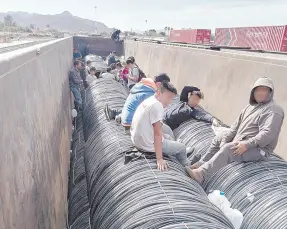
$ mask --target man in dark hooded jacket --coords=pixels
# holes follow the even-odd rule
[[[121,32],[121,30],[115,30],[112,34],[111,38],[116,42],[118,42],[120,38],[119,36]]]
[[[241,162],[254,162],[264,160],[272,153],[276,147],[283,122],[284,116],[284,112],[282,108],[273,101],[274,88],[272,80],[266,77],[260,77],[255,83],[251,91],[249,104],[241,113],[229,130],[227,130],[220,140],[217,137],[217,144],[213,144],[208,151],[208,155],[211,159],[204,163],[198,168],[194,169],[190,167],[187,167],[187,171],[191,177],[201,184],[209,177],[225,166],[234,161]]]
[[[202,110],[196,109],[196,107],[203,98],[204,100],[204,95],[200,90],[199,88],[190,86],[185,86],[182,91],[180,97],[180,102],[172,105],[167,109],[166,108],[165,114],[163,120],[163,122],[167,125],[173,130],[180,126],[180,124],[191,119],[192,118],[202,121],[210,123],[216,125],[218,124],[218,121],[212,116],[206,112]]]

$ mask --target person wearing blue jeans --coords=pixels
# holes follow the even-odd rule
[[[76,86],[73,85],[71,86],[70,87],[75,99],[75,103],[76,109],[77,110],[82,108],[82,100],[80,90],[80,88]]]
[[[75,99],[75,106],[78,111],[82,109],[82,100],[80,90],[81,86],[83,82],[80,75],[80,71],[82,67],[82,63],[79,61],[74,61],[74,67],[70,70],[69,77],[69,83],[70,87]]]

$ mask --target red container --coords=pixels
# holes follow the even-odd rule
[[[215,39],[214,44],[216,45],[236,47],[249,47],[254,50],[260,50],[282,52],[287,52],[287,26],[267,26],[265,27],[253,27],[231,28],[217,28],[215,34]]]
[[[206,44],[210,43],[211,31],[212,30],[200,29],[193,29],[189,30],[171,30],[170,33],[170,42],[178,42],[187,43],[202,44]]]

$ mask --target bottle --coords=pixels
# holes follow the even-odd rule
[[[243,221],[243,215],[239,210],[230,208],[231,206],[231,204],[226,197],[224,192],[218,191],[220,190],[216,190],[214,191],[208,195],[208,197],[211,203],[212,203],[220,209],[232,224],[233,225],[235,229],[240,229],[241,225]]]
[[[225,197],[225,193],[221,191],[217,190],[214,190],[213,192],[208,195],[208,197],[211,203],[212,203],[223,211],[225,209],[231,208],[230,207],[231,205],[227,198]]]

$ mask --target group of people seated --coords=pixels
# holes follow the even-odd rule
[[[136,65],[135,58],[132,56],[128,57],[125,61],[116,60],[116,53],[115,51],[111,53],[107,59],[108,59],[108,63],[109,67],[113,70],[114,69],[118,70],[116,73],[118,82],[120,80],[122,84],[130,90],[132,89],[135,84],[139,82],[142,78],[146,78],[145,74],[142,71],[137,64]]]
[[[283,109],[273,101],[274,87],[271,78],[261,77],[256,81],[250,95],[249,103],[242,111],[233,125],[219,134],[214,138],[208,151],[203,158],[192,165],[187,156],[192,153],[193,149],[176,140],[173,131],[183,123],[193,118],[209,123],[214,126],[220,126],[221,122],[205,111],[196,107],[205,96],[199,88],[191,86],[184,87],[177,102],[172,102],[177,94],[177,89],[171,84],[169,76],[164,73],[157,76],[153,79],[146,78],[135,62],[135,58],[131,56],[125,61],[115,60],[116,53],[112,52],[108,59],[109,67],[105,73],[99,72],[87,61],[85,69],[85,79],[81,78],[80,72],[84,67],[81,61],[75,60],[74,67],[70,72],[69,79],[71,90],[74,95],[76,108],[81,110],[82,102],[80,90],[84,81],[88,85],[100,77],[118,80],[129,89],[129,94],[122,110],[112,110],[107,103],[105,109],[105,114],[108,121],[115,120],[125,128],[126,133],[131,135],[131,139],[136,148],[141,151],[155,153],[159,170],[167,170],[168,164],[164,159],[163,155],[176,157],[180,163],[184,166],[191,177],[201,184],[210,176],[228,164],[234,161],[241,162],[253,162],[266,160],[276,147],[284,116]]]
[[[152,79],[148,78],[144,78],[133,86],[122,110],[113,110],[107,103],[105,107],[105,114],[108,121],[115,120],[123,125],[127,133],[131,134],[131,139],[136,148],[140,151],[145,152],[155,153],[159,170],[167,170],[168,164],[163,155],[176,157],[179,162],[185,167],[189,175],[201,185],[209,177],[225,166],[234,161],[241,162],[254,162],[266,160],[276,147],[284,116],[283,109],[273,101],[274,89],[273,83],[270,78],[264,77],[259,78],[255,83],[253,89],[251,90],[249,103],[242,111],[233,125],[220,134],[215,137],[206,155],[197,162],[192,165],[187,156],[193,149],[176,140],[172,131],[183,123],[193,118],[199,120],[209,123],[215,126],[219,126],[220,122],[202,109],[198,109],[197,106],[204,97],[203,93],[199,88],[190,86],[184,87],[180,95],[179,101],[172,103],[177,94],[177,90],[170,82],[170,77],[166,74],[161,74]]]
[[[135,62],[135,58],[131,56],[126,61],[116,60],[116,53],[114,50],[108,57],[108,68],[105,70],[96,69],[96,67],[92,65],[92,63],[89,59],[85,64],[80,60],[81,58],[80,54],[74,52],[74,66],[71,70],[69,74],[69,79],[70,87],[75,99],[75,106],[76,110],[81,110],[82,106],[81,89],[83,87],[87,88],[94,81],[101,78],[112,79],[122,83],[127,89],[132,90],[133,86],[137,84],[141,77],[145,77],[144,73],[143,73]]]

